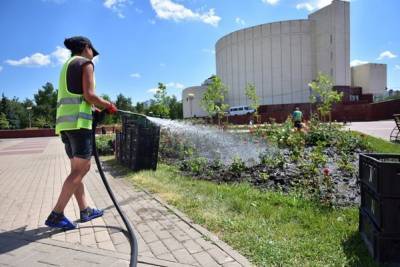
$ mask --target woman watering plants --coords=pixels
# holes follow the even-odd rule
[[[71,170],[63,185],[62,189],[57,202],[53,210],[45,222],[47,226],[65,229],[72,229],[77,228],[75,224],[65,217],[63,212],[70,198],[74,195],[80,208],[80,222],[86,222],[103,215],[103,211],[98,209],[89,207],[86,200],[84,185],[82,182],[83,178],[90,169],[90,160],[93,150],[92,113],[95,107],[105,108],[110,113],[116,113],[117,109],[114,104],[100,97],[95,94],[94,67],[92,59],[99,54],[94,48],[91,42],[88,38],[79,36],[69,38],[64,41],[64,45],[71,51],[71,56],[63,66],[61,71],[59,83],[57,107],[56,134],[60,134],[62,142],[64,143],[66,152],[70,160]]]

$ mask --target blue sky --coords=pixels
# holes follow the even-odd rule
[[[85,0],[1,0],[0,5],[0,92],[9,97],[29,98],[48,81],[57,86],[61,63],[67,55],[63,45],[64,38],[76,35],[83,35],[89,37],[100,54],[96,61],[95,71],[96,75],[97,93],[107,94],[114,98],[119,92],[131,97],[134,102],[150,99],[158,82],[167,83],[169,93],[180,97],[182,88],[199,84],[215,72],[215,58],[214,45],[219,38],[233,31],[241,28],[275,21],[306,18],[308,14],[317,8],[330,3],[330,0]],[[400,35],[399,22],[400,0],[351,0],[351,62],[372,62],[388,64],[388,87],[400,89]]]

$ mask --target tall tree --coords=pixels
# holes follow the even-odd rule
[[[118,109],[130,111],[133,111],[134,109],[134,107],[132,105],[132,101],[130,97],[126,97],[122,94],[121,93],[117,95],[116,105]]]
[[[0,112],[0,129],[9,129],[10,125],[9,126],[9,121],[7,119],[6,115],[2,112]]]
[[[16,129],[23,128],[27,127],[29,123],[28,114],[27,110],[26,109],[23,104],[19,100],[19,99],[15,97],[12,99],[7,98],[3,93],[0,103],[0,113],[4,113],[5,117],[9,124],[9,128]]]
[[[312,90],[312,93],[309,100],[313,103],[317,103],[317,108],[322,118],[326,118],[327,115],[329,115],[329,121],[331,121],[331,109],[333,104],[341,101],[343,94],[333,90],[333,83],[331,77],[320,72],[319,73],[317,79],[310,83],[309,86]]]
[[[142,113],[141,114],[145,113],[145,106],[143,102],[137,102],[135,107],[135,111],[138,113]]]
[[[229,109],[229,105],[224,103],[225,98],[228,91],[228,89],[222,82],[219,76],[214,76],[210,79],[212,79],[212,83],[209,85],[200,102],[200,106],[207,112],[210,117],[217,115],[218,119],[218,123],[220,120],[226,109]]]
[[[34,99],[36,104],[33,108],[33,112],[35,121],[39,121],[42,127],[44,126],[53,127],[55,126],[56,117],[57,97],[57,92],[54,88],[52,84],[49,82],[42,86],[42,89],[38,89],[38,93],[34,94]]]
[[[182,119],[183,117],[183,110],[182,103],[181,101],[177,101],[177,99],[175,95],[173,95],[169,100],[169,118],[172,119]]]

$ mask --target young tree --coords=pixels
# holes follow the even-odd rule
[[[229,106],[228,104],[224,104],[225,97],[228,91],[227,87],[222,83],[221,79],[217,76],[211,77],[212,83],[209,85],[200,102],[200,106],[207,112],[210,117],[217,115],[219,125],[220,123],[220,119],[224,113],[224,112]]]
[[[323,119],[329,114],[329,121],[331,121],[331,109],[333,104],[341,101],[343,94],[333,90],[333,83],[330,77],[320,72],[318,75],[317,79],[310,83],[309,86],[312,90],[312,93],[309,100],[313,103],[317,103],[317,108]]]
[[[260,98],[257,94],[256,92],[256,88],[254,84],[250,84],[250,83],[246,85],[245,92],[246,95],[250,101],[250,108],[255,110],[254,115],[257,119],[258,122],[258,111]]]
[[[165,105],[166,105],[168,101],[167,90],[166,86],[163,83],[159,82],[158,84],[158,88],[155,94],[154,93],[154,97],[157,103],[161,103]]]
[[[151,113],[150,112],[155,116],[163,118],[168,118],[169,116],[170,110],[169,103],[170,98],[167,94],[167,89],[165,85],[163,83],[159,82],[158,84],[158,88],[155,94],[154,95],[155,100],[149,108],[147,113]]]

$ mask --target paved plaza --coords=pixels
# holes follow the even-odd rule
[[[36,138],[0,140],[0,266],[128,266],[130,247],[124,232],[125,228],[104,187],[93,160],[92,169],[84,179],[88,204],[105,210],[104,216],[87,223],[79,223],[79,228],[71,231],[52,230],[43,224],[56,202],[64,180],[70,169],[69,162],[59,137],[49,138]],[[139,266],[251,266],[249,261],[205,229],[193,223],[186,216],[153,195],[144,190],[136,188],[123,178],[114,178],[107,172],[107,177],[118,200],[135,229],[139,248]],[[75,220],[79,219],[79,209],[74,197],[65,209],[65,213],[68,218]]]
[[[379,138],[381,138],[388,141],[390,140],[390,134],[392,131],[394,127],[396,127],[394,120],[384,120],[380,121],[358,122],[352,122],[347,124],[346,128],[351,130],[360,132]]]

